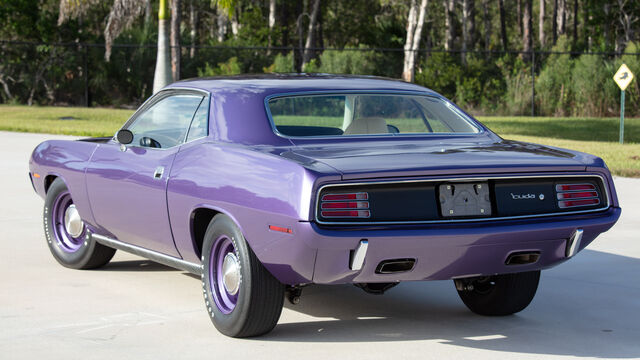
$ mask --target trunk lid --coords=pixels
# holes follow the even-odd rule
[[[311,144],[293,147],[291,151],[281,155],[298,161],[321,162],[339,171],[344,179],[355,179],[404,176],[507,173],[520,172],[585,171],[586,167],[596,157],[586,154],[534,144],[513,141],[461,142],[445,144],[439,141],[404,142],[368,141],[331,144]]]

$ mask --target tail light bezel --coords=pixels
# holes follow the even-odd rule
[[[593,183],[587,182],[580,182],[570,183],[556,183],[555,188],[558,208],[562,211],[567,211],[563,209],[573,209],[598,206],[600,203],[599,186]]]

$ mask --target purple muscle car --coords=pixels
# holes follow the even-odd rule
[[[509,315],[525,309],[535,295],[541,271],[570,259],[616,222],[621,212],[610,173],[601,158],[578,152],[526,143],[504,140],[439,94],[414,84],[380,78],[322,75],[269,75],[187,80],[175,83],[149,98],[112,138],[93,138],[74,141],[46,141],[33,150],[29,175],[36,192],[45,199],[43,218],[46,240],[55,259],[66,267],[81,269],[97,268],[108,263],[118,249],[202,276],[206,309],[219,332],[238,338],[268,333],[278,322],[285,297],[295,305],[305,285],[351,283],[372,294],[380,294],[402,281],[453,279],[460,297],[470,310],[481,315]]]

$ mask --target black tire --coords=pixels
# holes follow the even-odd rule
[[[458,290],[458,294],[466,306],[473,312],[481,315],[492,316],[501,316],[510,315],[522,311],[528,306],[535,296],[539,282],[540,276],[540,271],[527,272],[498,275],[482,278],[472,282],[473,290]]]
[[[208,227],[204,237],[202,255],[203,268],[202,281],[204,292],[205,303],[212,322],[219,331],[227,336],[239,338],[257,336],[270,332],[276,325],[282,310],[284,298],[285,287],[266,270],[249,247],[240,230],[231,218],[223,214],[218,214],[213,218]],[[218,263],[219,254],[226,254],[217,250],[226,244],[228,250],[226,255],[235,256],[238,264],[239,283],[236,288],[235,303],[231,301],[226,305],[233,303],[233,307],[218,303],[225,301],[220,298],[220,289],[226,292],[226,283],[217,281],[218,277],[215,267]],[[225,296],[230,296],[228,290]]]
[[[73,205],[69,190],[64,182],[61,178],[56,178],[48,190],[45,200],[43,214],[43,222],[46,241],[53,256],[60,264],[66,267],[76,269],[93,269],[106,265],[114,255],[116,250],[98,243],[89,236],[84,223],[82,226],[82,233],[76,237],[71,236],[60,222],[59,213],[61,205]],[[61,204],[64,200],[65,204]]]

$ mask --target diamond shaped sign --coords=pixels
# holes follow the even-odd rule
[[[613,78],[622,91],[624,91],[628,86],[630,84],[634,77],[633,73],[630,70],[626,65],[627,64],[622,64],[616,73]]]

